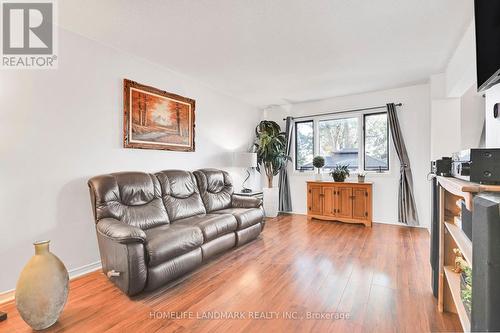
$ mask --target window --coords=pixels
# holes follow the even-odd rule
[[[389,155],[388,132],[388,126],[387,113],[382,113],[364,115],[364,162],[365,160],[364,169],[368,171],[373,170],[379,171],[389,170]]]
[[[388,121],[386,112],[378,113],[357,114],[347,117],[335,117],[329,118],[319,117],[295,123],[295,168],[300,171],[313,170],[312,160],[314,156],[319,155],[325,158],[325,169],[329,170],[340,164],[348,164],[351,170],[363,169],[367,171],[389,171],[389,154]]]
[[[312,120],[308,121],[302,122],[295,122],[295,151],[296,155],[295,158],[295,162],[296,170],[313,170],[312,162],[314,154],[314,124]]]
[[[358,125],[358,117],[350,118],[319,121],[319,154],[325,158],[325,168],[333,168],[337,165],[344,165],[348,164],[350,169],[357,170],[359,165]]]

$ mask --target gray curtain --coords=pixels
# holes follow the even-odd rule
[[[279,210],[283,212],[292,212],[292,206],[290,192],[290,188],[288,176],[288,171],[286,167],[280,171],[279,178]],[[292,140],[291,139],[293,128],[293,117],[287,117],[286,122],[285,133],[287,140],[286,154],[290,156],[291,148],[291,144]]]
[[[399,123],[395,103],[391,103],[387,104],[388,118],[391,134],[400,163],[400,176],[398,196],[398,216],[400,222],[410,225],[419,225],[415,201],[411,168],[409,159],[405,145],[404,140]]]

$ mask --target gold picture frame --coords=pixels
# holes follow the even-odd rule
[[[126,79],[124,79],[124,134],[123,139],[125,148],[149,149],[191,152],[195,151],[195,100],[171,93]]]

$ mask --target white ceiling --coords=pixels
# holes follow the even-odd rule
[[[473,0],[167,0],[140,1],[136,0],[59,0],[59,22],[62,27],[144,58],[194,78],[226,93],[258,106],[296,102],[383,89],[427,81],[430,75],[443,70],[473,14]]]

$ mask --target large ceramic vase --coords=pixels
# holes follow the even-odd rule
[[[264,210],[266,217],[275,217],[278,215],[279,207],[279,187],[273,187],[271,188],[263,188],[263,201]]]
[[[61,260],[49,251],[49,241],[35,242],[35,254],[29,261],[22,271],[16,286],[15,295],[16,306],[23,320],[35,330],[41,330],[49,327],[57,321],[65,305],[68,294],[68,286],[69,278],[67,270]]]

